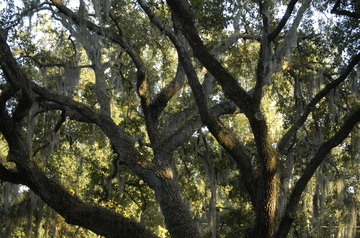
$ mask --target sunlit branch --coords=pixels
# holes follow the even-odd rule
[[[251,183],[253,177],[251,165],[249,157],[240,143],[233,133],[228,130],[217,120],[209,109],[207,103],[203,90],[189,56],[189,54],[182,42],[178,37],[174,35],[172,31],[168,31],[159,21],[155,20],[155,14],[153,14],[150,8],[147,8],[147,12],[153,23],[158,26],[159,29],[164,29],[166,33],[177,49],[179,55],[179,59],[185,70],[189,83],[192,89],[201,119],[201,120],[209,129],[219,142],[221,144],[232,154],[234,159],[239,165],[242,171],[242,177],[245,185],[251,194],[255,194],[253,192],[254,188]]]
[[[252,199],[254,199],[254,195],[253,178],[254,174],[251,165],[250,158],[241,144],[234,134],[222,125],[213,115],[209,109],[206,100],[202,87],[198,79],[195,71],[188,56],[185,52],[179,53],[179,56],[182,63],[187,72],[187,75],[190,86],[192,89],[201,119],[201,120],[209,129],[212,134],[223,147],[230,153],[241,169],[242,179]]]
[[[116,125],[110,117],[96,112],[89,107],[82,103],[77,102],[70,98],[56,93],[53,93],[42,87],[30,81],[24,74],[11,54],[4,40],[0,46],[4,51],[8,59],[5,64],[3,60],[2,63],[7,67],[4,71],[8,70],[13,74],[22,76],[19,78],[11,78],[12,82],[14,86],[22,89],[23,91],[34,92],[39,95],[43,100],[47,100],[55,102],[61,105],[66,106],[77,112],[99,126],[113,143],[117,153],[126,161],[127,165],[136,171],[140,177],[153,176],[153,171],[157,169],[154,165],[148,162],[141,156],[134,146],[134,142]],[[12,132],[8,130],[13,130],[16,123],[9,118],[7,120],[2,122],[15,124],[13,126],[9,125],[3,128],[3,134],[12,139]],[[3,116],[1,119],[6,120]],[[20,80],[19,84],[16,80]],[[26,88],[27,84],[30,88]],[[146,181],[154,181],[150,179]]]
[[[152,166],[149,162],[146,162],[150,167],[146,168],[145,163],[138,167],[140,164],[138,162],[145,160],[139,153],[134,146],[134,141],[126,135],[118,125],[109,117],[103,114],[96,112],[86,105],[80,102],[78,102],[68,97],[61,95],[57,93],[50,92],[46,89],[32,82],[32,88],[34,92],[40,95],[42,99],[54,102],[64,106],[66,106],[82,115],[83,117],[87,118],[92,123],[94,123],[99,126],[112,142],[115,147],[117,153],[126,161],[127,165],[133,168],[138,166],[137,171],[145,169],[143,172],[152,170],[150,168]]]
[[[81,26],[85,27],[91,31],[104,36],[110,40],[118,44],[125,49],[127,53],[135,63],[137,70],[137,87],[138,93],[141,99],[141,103],[145,117],[147,129],[150,139],[154,144],[158,140],[157,117],[160,113],[153,113],[154,107],[151,107],[151,96],[150,94],[147,79],[148,81],[148,74],[145,72],[147,71],[143,61],[133,48],[127,41],[124,36],[124,33],[122,28],[110,12],[110,17],[115,24],[118,30],[118,35],[109,29],[102,27],[100,27],[84,19],[67,8],[63,5],[57,2],[53,2],[59,11],[70,17],[74,22]]]
[[[153,118],[157,120],[161,112],[166,108],[167,104],[173,97],[182,87],[184,83],[185,79],[185,74],[184,70],[180,64],[179,64],[177,68],[177,71],[175,76],[173,80],[167,84],[164,88],[162,88],[158,94],[152,99],[150,107]]]
[[[267,186],[273,186],[276,182],[276,162],[277,158],[275,149],[272,147],[268,132],[266,122],[259,110],[259,104],[256,104],[249,94],[243,90],[237,82],[208,51],[199,36],[192,20],[188,8],[180,1],[167,0],[169,5],[175,15],[180,21],[181,24],[180,29],[187,39],[195,55],[220,84],[226,96],[232,100],[248,118],[255,137],[258,155],[257,157],[262,175],[266,182],[260,184],[265,192],[270,191]],[[187,73],[188,80],[191,87],[203,122],[209,129],[212,134],[225,149],[229,152],[239,165],[242,175],[242,179],[252,199],[253,204],[261,206],[256,202],[259,195],[253,189],[255,183],[254,179],[247,180],[254,175],[248,156],[238,140],[234,135],[219,123],[209,112],[203,91],[192,65],[189,55],[181,44],[179,46],[174,42],[185,70],[188,70]],[[274,211],[269,207],[269,213]],[[267,217],[266,211],[262,216]],[[265,196],[274,196],[269,193]]]
[[[251,195],[255,194],[253,191],[254,188],[252,183],[253,173],[251,166],[250,158],[245,151],[241,144],[238,140],[235,135],[226,128],[217,120],[209,109],[207,103],[204,92],[202,86],[199,81],[197,75],[193,66],[188,52],[185,47],[179,39],[175,37],[176,38],[171,39],[178,51],[179,59],[182,64],[187,76],[190,86],[192,89],[201,119],[202,122],[206,125],[217,140],[232,155],[234,159],[238,164],[241,169],[242,173],[242,178],[245,185]]]
[[[141,98],[142,105],[145,118],[147,122],[147,126],[151,142],[152,141],[155,145],[158,141],[158,137],[159,133],[157,128],[157,124],[158,118],[161,113],[165,108],[170,99],[181,89],[184,82],[185,76],[184,72],[181,66],[179,65],[177,72],[173,80],[164,87],[160,91],[153,99],[150,98],[150,94],[147,82],[147,75],[138,75],[138,80],[137,85],[139,94]],[[123,34],[123,30],[110,12],[110,17],[115,23],[120,33]],[[146,3],[139,1],[140,4],[144,4],[141,6],[146,9]]]

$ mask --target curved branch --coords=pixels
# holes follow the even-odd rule
[[[178,83],[173,83],[183,81],[180,73],[176,76],[173,82],[171,83],[155,97],[155,101],[151,101],[151,94],[148,87],[148,77],[146,68],[144,63],[137,52],[135,50],[124,37],[124,32],[120,24],[116,20],[114,16],[110,13],[110,17],[118,30],[118,34],[108,28],[100,27],[91,22],[84,19],[84,18],[70,10],[59,1],[52,0],[53,3],[59,11],[67,16],[80,26],[84,26],[89,30],[105,37],[115,43],[119,44],[133,60],[137,69],[137,91],[140,98],[143,111],[145,117],[146,125],[149,137],[152,143],[156,144],[158,140],[158,132],[157,123],[158,117],[163,109],[165,108],[167,103],[175,93],[169,91],[179,90]]]
[[[333,14],[339,15],[346,16],[357,19],[360,19],[360,13],[356,12],[352,12],[345,10],[341,10],[339,9],[340,7],[341,0],[337,0],[332,9],[331,12]]]
[[[220,54],[227,50],[239,40],[239,39],[250,40],[260,41],[262,37],[253,35],[248,35],[236,33],[226,39],[220,42],[212,49],[211,53],[216,56]]]
[[[0,164],[0,178],[11,182],[25,184],[40,197],[45,202],[61,215],[67,223],[78,225],[91,230],[100,235],[108,237],[119,237],[119,234],[126,237],[156,237],[138,223],[119,214],[104,208],[83,202],[78,198],[68,193],[61,185],[47,177],[30,157],[27,143],[22,134],[21,123],[13,118],[5,117],[0,117],[0,130],[8,143],[9,147],[9,161],[16,163],[17,172],[9,170]],[[109,137],[113,141],[118,141],[115,145],[116,151],[126,159],[127,164],[144,177],[147,176],[153,178],[144,180],[155,182],[153,176],[155,168],[151,163],[145,162],[136,150],[130,140],[122,132],[111,119],[104,115],[96,113],[86,106],[62,95],[51,93],[37,85],[29,82],[34,92],[40,95],[45,99],[51,100],[61,104],[68,104],[70,108],[77,111],[99,125]],[[134,160],[129,157],[136,157]]]
[[[32,92],[30,86],[30,81],[20,68],[13,56],[10,48],[7,43],[4,35],[0,33],[0,55],[1,59],[0,66],[3,71],[5,78],[11,85],[14,91],[20,91],[21,95],[18,99],[19,101],[17,105],[13,114],[13,118],[19,121],[23,119],[28,113],[30,109],[33,102]]]
[[[268,40],[271,41],[272,41],[279,35],[281,31],[284,27],[290,17],[292,12],[294,8],[294,7],[298,1],[299,0],[291,0],[288,5],[286,11],[283,16],[278,25],[268,36]]]
[[[357,54],[349,63],[346,68],[338,78],[325,86],[326,87],[319,92],[318,92],[310,102],[311,103],[307,104],[304,110],[302,115],[293,125],[283,136],[278,145],[278,152],[283,153],[286,147],[291,140],[290,139],[305,122],[307,118],[310,113],[315,107],[315,105],[333,89],[345,80],[352,70],[360,60],[360,54]]]
[[[72,195],[56,182],[50,179],[37,167],[36,163],[25,158],[15,158],[20,172],[13,172],[6,169],[0,164],[0,179],[15,183],[20,183],[28,186],[33,191],[46,203],[62,216],[64,217],[67,223],[81,226],[105,237],[120,237],[118,236],[143,238],[152,237],[157,237],[135,221],[125,217],[120,214],[103,207],[93,205],[82,201],[77,197]],[[21,150],[25,150],[21,143],[17,145],[9,145],[22,153],[21,154],[26,156],[28,152]],[[16,138],[20,141],[25,142],[20,138]],[[29,162],[22,163],[22,162],[27,161]]]
[[[42,99],[54,102],[66,106],[82,115],[82,116],[100,127],[104,133],[110,140],[115,150],[129,167],[143,179],[149,183],[149,186],[153,186],[156,182],[153,177],[155,172],[160,169],[145,159],[134,146],[135,141],[125,134],[123,130],[107,115],[95,112],[91,108],[84,104],[76,101],[66,96],[51,92],[44,88],[34,83],[30,83],[34,92],[40,95]]]
[[[66,106],[65,106],[50,102],[40,102],[39,105],[43,109],[36,112],[35,116],[41,113],[46,112],[52,110],[56,110],[64,112],[66,112],[65,118],[66,117],[67,117],[71,120],[74,120],[80,122],[92,123],[93,122],[76,111]],[[44,100],[42,99],[37,99],[40,100]]]
[[[275,237],[286,237],[289,230],[293,221],[295,220],[296,212],[301,196],[307,185],[309,181],[312,177],[315,172],[320,165],[325,159],[332,149],[337,146],[344,141],[349,134],[355,126],[359,123],[360,119],[360,108],[351,114],[339,130],[327,141],[322,144],[319,148],[316,154],[307,166],[303,174],[297,182],[293,190],[285,211],[284,216],[279,226],[278,233]]]

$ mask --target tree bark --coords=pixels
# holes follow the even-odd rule
[[[165,168],[157,173],[158,178],[158,182],[153,189],[154,189],[157,200],[159,203],[163,214],[165,219],[165,223],[170,233],[172,238],[181,238],[186,237],[193,238],[200,237],[199,231],[196,226],[190,211],[190,207],[186,206],[181,196],[180,188],[178,183],[177,174],[175,168],[170,164],[163,164],[162,167]],[[156,156],[158,160],[162,162],[172,160],[172,156],[167,153]]]
[[[229,131],[216,121],[207,108],[207,103],[201,86],[194,71],[185,49],[181,49],[181,45],[177,46],[179,57],[182,62],[195,98],[202,120],[216,139],[232,156],[234,160],[238,162],[242,177],[241,181],[247,189],[252,201],[255,211],[256,216],[255,225],[251,232],[251,237],[271,237],[275,231],[276,227],[276,207],[278,182],[277,165],[278,154],[271,144],[265,119],[261,113],[260,104],[260,100],[253,100],[256,98],[251,97],[208,51],[199,36],[192,20],[192,15],[184,1],[178,1],[168,0],[168,4],[180,22],[182,31],[193,51],[195,55],[220,84],[226,96],[228,97],[242,110],[249,120],[255,139],[257,150],[257,159],[259,167],[258,173],[259,177],[255,180],[254,173],[251,167],[250,159],[241,147],[237,138]],[[261,89],[263,85],[262,81],[258,84]],[[266,77],[262,75],[258,77]]]
[[[14,91],[2,93],[0,99],[0,132],[4,135],[9,147],[8,161],[16,163],[16,170],[9,170],[0,164],[0,178],[5,181],[27,185],[32,190],[46,203],[65,218],[66,222],[84,227],[91,230],[100,235],[107,237],[157,237],[147,230],[138,223],[119,214],[104,208],[83,202],[78,198],[70,194],[59,184],[47,177],[40,169],[31,156],[30,149],[22,132],[22,127],[23,119],[27,114],[32,104],[32,100],[22,103],[21,102],[23,100],[31,99],[34,88],[39,94],[48,92],[40,87],[32,84],[15,61],[4,39],[1,37],[0,48],[1,46],[3,56],[6,56],[6,60],[2,61],[1,66],[5,73],[5,77],[15,90],[21,90],[23,99],[21,99],[13,114],[9,115],[5,105],[7,101]],[[83,116],[90,118],[94,121],[99,120],[100,114],[96,115],[91,109],[75,103],[72,107],[74,109],[82,109]],[[73,102],[72,99],[61,98],[68,102]],[[21,110],[22,112],[16,113]]]
[[[16,171],[10,171],[1,165],[0,176],[1,180],[27,185],[33,191],[46,203],[62,216],[64,217],[67,223],[81,226],[105,237],[144,237],[157,237],[143,227],[137,222],[130,219],[126,218],[119,214],[105,208],[82,202],[79,198],[71,195],[60,185],[47,177],[30,157],[27,150],[26,140],[22,137],[19,131],[20,127],[18,123],[12,124],[9,130],[9,121],[2,120],[0,130],[4,135],[9,144],[10,149],[9,156],[9,161],[16,163]]]

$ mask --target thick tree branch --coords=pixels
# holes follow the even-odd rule
[[[0,179],[15,183],[20,183],[28,186],[33,191],[46,203],[62,216],[68,224],[79,225],[100,235],[107,237],[140,237],[138,238],[157,237],[148,231],[138,223],[119,214],[105,208],[82,202],[79,198],[71,195],[60,185],[47,177],[40,169],[33,160],[29,160],[25,144],[25,139],[17,137],[22,133],[14,133],[10,135],[5,132],[6,138],[9,143],[10,151],[10,158],[16,162],[19,172],[13,172],[0,165]],[[0,131],[4,132],[4,126],[8,125],[2,124]],[[19,159],[19,155],[26,156]],[[20,142],[13,145],[14,141]],[[11,152],[16,150],[16,154]]]
[[[16,69],[14,72],[22,77],[20,83],[20,87],[17,81],[13,81],[15,85],[31,92],[32,91],[41,96],[41,99],[47,101],[51,101],[70,108],[80,114],[91,122],[99,126],[112,142],[116,151],[122,158],[130,168],[148,183],[152,188],[157,183],[154,174],[162,170],[162,169],[149,162],[144,158],[140,154],[134,146],[134,141],[130,138],[115,124],[111,118],[103,114],[95,112],[91,108],[68,97],[55,93],[53,93],[29,80],[22,71],[9,51],[9,49],[6,44],[4,48],[3,44],[0,45],[8,57],[9,58],[8,63],[2,63],[11,69]],[[15,129],[15,124],[3,129],[10,135],[11,135]],[[3,121],[11,124],[11,118],[7,118],[4,113]],[[25,85],[30,85],[32,89],[26,89]],[[25,156],[15,156],[20,158]],[[59,5],[60,7],[64,7],[63,5]],[[10,139],[17,137],[9,137]],[[16,142],[12,143],[16,145]]]
[[[105,208],[82,202],[76,197],[72,196],[63,188],[47,178],[39,169],[32,168],[32,171],[29,171],[29,180],[26,185],[41,197],[43,201],[49,205],[62,216],[64,217],[66,222],[70,224],[78,225],[91,230],[100,235],[107,237],[156,237],[138,223],[119,214]]]
[[[229,130],[220,123],[213,115],[209,109],[207,103],[203,89],[199,81],[196,73],[189,56],[184,47],[180,45],[177,45],[180,60],[186,72],[189,83],[192,89],[201,119],[201,120],[209,129],[212,134],[217,140],[232,156],[232,157],[237,163],[241,171],[241,177],[250,195],[254,200],[254,177],[253,170],[251,164],[251,159],[236,136]]]
[[[41,96],[45,100],[51,101],[70,108],[89,120],[92,123],[98,125],[111,141],[114,147],[115,151],[119,154],[126,164],[128,166],[152,187],[158,181],[155,181],[153,176],[156,171],[161,171],[161,168],[158,167],[144,158],[137,150],[134,145],[135,141],[134,141],[124,133],[122,129],[108,116],[94,111],[89,107],[68,97],[55,93],[50,92],[46,89],[32,82],[32,87],[33,91]]]
[[[12,117],[19,121],[23,119],[28,113],[30,109],[33,102],[32,94],[29,82],[30,82],[26,75],[22,71],[16,61],[13,57],[10,49],[6,42],[5,34],[1,33],[2,29],[0,29],[0,56],[2,59],[0,63],[1,68],[3,71],[5,78],[11,85],[14,91],[14,92],[19,91],[21,92],[21,95],[18,99],[18,103],[15,110]]]
[[[337,79],[327,84],[321,91],[317,93],[311,101],[306,106],[301,116],[293,125],[283,136],[279,143],[278,144],[278,152],[283,153],[286,148],[286,146],[290,143],[291,139],[302,125],[304,124],[310,113],[312,111],[315,109],[315,105],[333,89],[343,82],[351,72],[356,65],[360,62],[360,54],[357,54],[348,64],[346,68]]]
[[[179,1],[175,1],[169,0],[168,3],[175,15],[173,20],[180,19],[180,29],[183,32],[196,56],[201,62],[214,76],[221,85],[226,95],[235,102],[248,118],[254,133],[258,150],[259,156],[257,156],[265,183],[259,183],[263,179],[255,180],[251,160],[243,147],[234,134],[227,129],[210,113],[204,93],[203,89],[197,77],[185,45],[176,37],[166,31],[166,28],[160,26],[159,29],[165,29],[165,32],[173,42],[178,52],[180,60],[184,68],[196,102],[202,121],[209,129],[212,134],[217,140],[232,156],[239,166],[241,173],[241,179],[249,193],[253,203],[257,210],[261,210],[268,206],[269,210],[259,216],[260,220],[265,219],[266,216],[274,218],[275,207],[258,203],[259,197],[268,196],[276,196],[274,192],[267,193],[276,187],[276,165],[277,155],[268,136],[268,132],[265,120],[260,112],[259,105],[255,105],[251,97],[239,86],[235,80],[208,51],[202,42],[191,19],[191,15],[186,6]],[[256,191],[255,186],[261,186]],[[255,181],[260,181],[257,185]],[[175,26],[178,23],[174,22]]]
[[[25,184],[37,194],[50,206],[61,215],[63,216],[68,223],[78,225],[91,230],[100,235],[108,237],[117,237],[121,236],[130,237],[156,237],[136,222],[135,222],[107,209],[84,203],[77,198],[71,195],[57,183],[51,180],[39,169],[34,161],[30,159],[27,143],[22,134],[21,123],[17,118],[10,118],[4,114],[0,118],[0,130],[8,143],[9,147],[9,161],[16,163],[18,171],[14,172],[7,169],[2,165],[0,165],[0,178],[11,182]],[[132,152],[137,153],[137,158],[141,158],[129,139],[123,134],[111,119],[101,114],[96,114],[89,108],[62,95],[53,94],[24,78],[27,82],[20,82],[31,86],[35,93],[40,95],[46,100],[57,98],[56,102],[65,105],[69,105],[74,110],[89,118],[93,123],[99,123],[100,127],[110,134],[110,139],[116,137],[116,141],[122,137],[127,142],[124,149],[124,142],[116,143],[118,153],[124,155],[131,167],[136,167],[137,172],[145,170],[153,172],[155,170],[148,168],[149,163],[141,163],[142,159],[133,160],[129,161],[129,155],[125,154],[132,148]],[[9,61],[14,65],[5,65],[11,69],[16,68],[16,75],[23,75],[15,60]],[[11,54],[8,58],[13,59]],[[14,81],[16,87],[18,82]],[[20,88],[27,89],[19,85]],[[114,132],[114,127],[118,129]],[[112,129],[112,133],[108,132]],[[144,175],[149,173],[141,173]],[[29,89],[30,93],[33,90]],[[152,178],[155,176],[148,176]]]
[[[60,0],[51,2],[56,6],[59,11],[69,17],[73,21],[80,27],[84,27],[93,32],[97,34],[101,35],[105,37],[111,41],[120,45],[132,59],[137,69],[137,88],[138,94],[141,100],[141,103],[145,117],[147,129],[150,139],[152,143],[156,143],[158,137],[158,133],[157,129],[156,122],[151,116],[150,99],[151,97],[148,86],[148,76],[146,72],[146,67],[139,55],[136,51],[128,42],[124,36],[124,33],[122,28],[110,12],[110,16],[113,21],[118,29],[118,33],[116,33],[110,29],[104,27],[100,27],[89,21],[88,21],[81,16],[68,9]]]
[[[158,20],[153,12],[144,0],[138,0],[138,1],[153,23],[169,37],[178,51],[179,59],[184,69],[192,89],[201,119],[201,120],[209,129],[215,137],[233,156],[235,161],[237,161],[242,170],[245,183],[250,191],[252,191],[251,179],[253,175],[250,159],[251,160],[238,140],[235,135],[225,128],[214,116],[208,108],[207,102],[204,93],[203,89],[200,83],[185,46],[179,37],[182,37],[177,35]],[[190,16],[187,11],[185,18]]]
[[[194,54],[205,67],[215,78],[219,83],[226,96],[232,100],[248,118],[254,135],[258,154],[257,159],[260,178],[255,181],[251,163],[236,137],[216,120],[209,112],[204,93],[192,65],[188,54],[183,46],[174,43],[178,51],[179,57],[184,67],[198,107],[201,118],[212,134],[225,149],[229,152],[239,165],[244,184],[249,193],[256,211],[256,224],[267,224],[268,230],[262,231],[255,227],[253,231],[260,236],[271,236],[275,230],[276,199],[277,195],[277,163],[278,155],[272,144],[265,119],[261,112],[260,105],[262,95],[258,94],[253,97],[246,92],[213,55],[211,55],[202,41],[197,31],[186,1],[176,0],[167,0],[168,4],[172,11],[176,19],[179,19],[181,31],[184,35],[192,49]],[[267,64],[271,59],[269,52],[271,50],[269,42],[263,36],[262,49],[259,56],[267,55],[261,65],[260,71],[263,73],[267,70]],[[258,75],[257,88],[258,93],[263,85],[264,75]],[[264,23],[264,27],[267,28],[266,15],[263,15]],[[267,37],[267,32],[263,35]],[[253,189],[255,185],[258,189]]]
[[[340,129],[327,141],[322,144],[313,158],[309,163],[306,168],[302,175],[295,185],[290,198],[283,217],[279,227],[277,237],[279,238],[286,237],[293,221],[294,221],[296,216],[296,212],[301,196],[307,185],[309,181],[314,174],[317,169],[334,147],[340,145],[346,138],[350,133],[354,127],[359,123],[360,119],[360,109],[358,109],[350,115]]]
[[[172,11],[176,16],[179,20],[181,24],[181,30],[188,41],[194,53],[194,56],[198,58],[199,60],[221,85],[226,96],[235,102],[240,109],[246,114],[250,112],[253,108],[251,96],[247,93],[221,64],[221,63],[217,61],[215,57],[211,54],[203,43],[200,37],[197,32],[196,28],[192,19],[192,15],[189,11],[186,5],[185,1],[168,0],[168,4]]]
[[[44,101],[51,101],[70,108],[80,114],[99,126],[112,143],[114,149],[128,167],[151,187],[155,192],[163,212],[167,227],[174,237],[198,237],[198,231],[192,220],[189,209],[184,205],[180,195],[177,179],[172,163],[171,151],[167,151],[159,156],[158,152],[154,157],[154,162],[150,162],[140,154],[134,145],[135,141],[128,137],[119,126],[117,126],[111,118],[105,114],[95,112],[91,108],[68,97],[50,92],[46,89],[41,87],[35,83],[31,83],[31,87],[36,94]],[[64,217],[66,221],[72,224],[77,224],[108,237],[118,237],[119,233],[127,237],[154,237],[145,230],[140,228],[137,223],[133,223],[124,221],[123,217],[115,218],[107,212],[99,216],[102,210],[95,206],[90,207],[82,203],[77,202],[75,198],[69,196],[66,191],[58,193],[60,204],[54,204],[57,200],[50,195],[55,194],[54,189],[62,190],[50,181],[45,181],[46,176],[42,176],[33,165],[31,160],[22,161],[22,158],[28,158],[26,147],[21,150],[17,149],[16,145],[22,144],[21,149],[24,145],[20,140],[21,136],[19,123],[16,127],[5,125],[13,123],[11,118],[1,118],[0,122],[7,122],[2,124],[1,130],[5,136],[10,146],[10,161],[17,163],[18,167],[25,173],[28,180],[26,184],[51,206],[59,205],[59,207],[54,208]],[[111,226],[120,225],[119,229],[112,229]],[[117,232],[116,235],[109,234],[109,232]],[[61,203],[67,201],[67,204]],[[140,233],[133,233],[137,231]]]
[[[195,55],[220,84],[224,92],[240,109],[246,115],[250,122],[254,134],[259,155],[258,158],[261,166],[265,167],[270,164],[272,168],[270,174],[274,173],[274,168],[277,164],[273,162],[275,153],[272,148],[270,140],[268,137],[268,132],[266,123],[260,111],[260,99],[255,104],[253,99],[248,93],[243,90],[237,82],[208,51],[199,36],[192,20],[191,14],[186,6],[185,1],[178,1],[168,0],[168,4],[176,16],[180,21],[181,25],[181,29],[188,41]],[[216,120],[210,119],[213,117],[208,113],[206,99],[202,94],[202,90],[197,86],[198,82],[197,77],[195,72],[187,72],[189,83],[190,83],[192,79],[193,84],[192,88],[199,110],[203,122],[209,127],[210,131],[212,126],[214,136],[220,138],[222,133],[228,134],[223,131],[223,127],[216,123]],[[182,45],[177,46],[179,55],[184,51],[182,58],[186,60],[186,51],[185,53]],[[183,62],[185,69],[192,67],[190,60],[188,63]],[[229,144],[225,147],[229,148]]]

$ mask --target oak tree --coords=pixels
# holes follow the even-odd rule
[[[5,1],[2,8],[0,35],[1,74],[0,83],[0,116],[1,150],[0,177],[3,186],[2,209],[8,228],[3,227],[0,233],[11,236],[11,222],[24,215],[16,207],[22,207],[31,212],[26,236],[38,236],[45,204],[63,218],[66,223],[84,228],[104,237],[156,237],[167,234],[172,237],[286,237],[311,224],[319,235],[323,225],[346,223],[338,234],[349,237],[355,236],[358,168],[360,142],[358,123],[360,119],[359,96],[359,7],[357,2],[311,0],[215,1],[190,0],[145,1],[88,1],[80,0],[75,4],[69,1],[53,0],[49,1]],[[347,212],[333,216],[323,211],[337,211],[345,205]],[[159,226],[167,230],[160,233]]]

